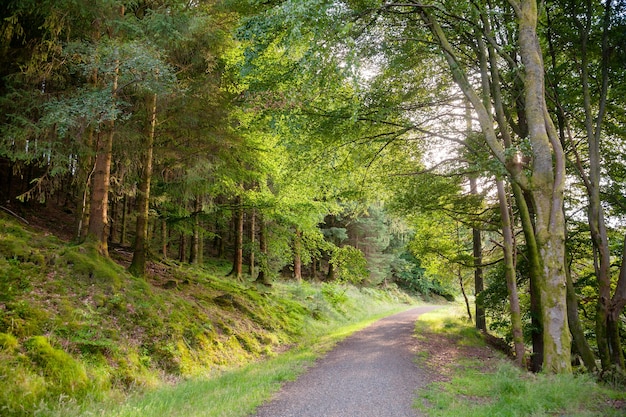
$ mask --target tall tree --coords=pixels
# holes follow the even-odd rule
[[[618,293],[611,294],[611,258],[605,211],[602,204],[601,190],[603,177],[601,152],[602,138],[606,133],[606,121],[610,116],[610,102],[616,78],[623,72],[618,62],[623,61],[624,52],[619,50],[616,44],[622,41],[619,32],[625,27],[624,18],[620,14],[626,6],[624,2],[607,0],[603,5],[589,1],[585,2],[557,1],[551,2],[547,10],[548,23],[546,33],[549,49],[551,84],[551,90],[559,123],[559,130],[562,141],[568,144],[573,151],[573,163],[582,181],[588,198],[587,213],[591,241],[594,249],[594,268],[598,285],[598,291],[595,332],[599,355],[603,369],[609,369],[613,364],[624,369],[624,362],[619,333],[615,331],[619,327],[614,321],[626,303]],[[563,68],[563,61],[571,62],[571,53],[578,57],[574,62],[577,73],[574,77],[572,72]],[[577,131],[586,139],[586,149],[581,149],[578,144]]]

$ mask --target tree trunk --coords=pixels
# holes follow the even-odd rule
[[[244,214],[241,197],[237,197],[235,205],[235,210],[233,214],[234,219],[235,237],[235,244],[232,269],[228,275],[234,275],[237,280],[241,279],[243,275],[243,247],[244,225]]]
[[[463,281],[462,271],[460,265],[458,265],[457,272],[457,276],[462,294],[463,296],[466,307],[466,309],[468,316],[468,321],[471,322],[473,321],[469,300],[466,293],[465,288]]]
[[[107,243],[108,237],[108,204],[111,162],[112,158],[112,147],[114,132],[114,122],[109,122],[109,132],[97,135],[97,146],[95,168],[91,186],[91,197],[89,206],[90,210],[87,235],[95,239],[98,251],[102,256],[108,256],[108,247]]]
[[[335,270],[333,265],[329,260],[328,271],[326,276],[326,280],[328,281],[332,281],[335,280]]]
[[[512,179],[524,189],[530,192],[535,217],[536,251],[531,253],[537,266],[536,287],[540,296],[541,318],[543,326],[543,349],[545,370],[552,373],[571,373],[570,354],[571,341],[567,324],[565,261],[564,219],[562,211],[565,176],[564,153],[547,110],[544,91],[544,71],[540,44],[537,35],[537,5],[535,0],[508,0],[518,16],[520,54],[523,63],[524,109],[525,122],[532,151],[532,164],[530,174],[517,160],[507,153],[494,129],[495,123],[492,112],[488,110],[470,82],[456,51],[450,44],[442,28],[432,14],[431,8],[416,4],[422,18],[437,41],[450,68],[454,79],[476,111],[486,144],[495,158],[506,167]],[[509,130],[512,126],[504,125],[500,127],[501,133]],[[530,235],[530,231],[525,228],[525,235]]]
[[[162,257],[167,260],[168,254],[168,232],[167,223],[166,219],[162,219],[161,222],[161,249]]]
[[[108,131],[103,134],[98,133],[97,137],[96,150],[94,173],[92,178],[89,223],[87,234],[95,239],[97,249],[100,254],[108,257],[108,212],[109,206],[108,202],[110,183],[110,175],[112,159],[112,149],[115,132],[115,120],[112,119],[107,123]],[[113,104],[113,110],[115,110],[117,95],[120,61],[116,59],[111,93]],[[124,16],[124,6],[122,6],[120,14]]]
[[[153,161],[153,152],[156,124],[157,100],[157,95],[153,94],[151,98],[150,111],[150,125],[146,143],[146,151],[144,156],[142,177],[138,189],[138,211],[137,215],[135,239],[133,247],[133,256],[129,270],[134,276],[142,276],[145,274],[147,251],[148,228],[149,214],[149,207],[151,184]]]
[[[513,340],[515,349],[516,359],[516,364],[520,367],[524,367],[525,361],[525,350],[520,306],[516,278],[515,247],[508,200],[505,189],[503,180],[496,181],[502,224],[504,261],[505,263],[505,276],[509,298]]]
[[[189,263],[194,264],[198,264],[200,257],[200,236],[201,232],[200,221],[199,215],[202,208],[202,203],[199,196],[196,196],[194,205],[193,222],[193,228],[191,240],[190,250]]]
[[[298,281],[302,281],[302,267],[301,252],[302,248],[301,235],[301,231],[296,229],[293,241],[294,266],[294,278]]]
[[[253,280],[255,276],[255,258],[256,246],[255,248],[256,242],[256,211],[254,208],[251,210],[250,221],[250,245],[249,268],[249,274]]]
[[[607,34],[610,20],[611,0],[605,2],[604,24],[602,42],[602,72],[600,101],[598,105],[598,115],[593,115],[589,82],[590,82],[588,55],[589,32],[591,28],[592,10],[587,9],[585,26],[581,28],[581,78],[585,115],[585,123],[589,157],[589,165],[587,179],[579,163],[580,173],[586,185],[589,201],[587,214],[594,251],[594,264],[598,285],[598,298],[596,306],[596,337],[599,355],[603,369],[608,370],[613,363],[611,351],[611,337],[608,332],[609,322],[609,312],[611,297],[610,254],[606,227],[600,194],[601,161],[600,150],[600,139],[606,106],[608,83],[608,49]]]
[[[626,235],[625,237],[622,249],[621,265],[620,272],[614,294],[610,304],[607,324],[612,356],[614,364],[624,369],[625,365],[623,352],[621,346],[621,339],[619,333],[620,325],[620,317],[626,305]]]
[[[578,304],[578,298],[576,294],[572,280],[571,275],[568,270],[567,277],[567,297],[568,319],[569,326],[572,336],[575,348],[580,355],[585,366],[589,372],[594,372],[596,369],[596,362],[595,357],[585,337],[583,329],[579,319]]]
[[[126,243],[127,229],[128,220],[127,215],[129,210],[128,207],[128,198],[126,194],[125,193],[122,199],[122,214],[120,238],[120,243],[123,247]]]
[[[187,258],[186,255],[187,250],[186,245],[187,247],[187,241],[185,233],[182,230],[180,233],[179,254],[179,261],[181,262],[185,262]]]
[[[520,53],[524,67],[525,112],[529,129],[529,137],[532,147],[533,160],[532,171],[532,188],[531,192],[536,216],[536,239],[541,261],[542,272],[538,286],[541,298],[544,351],[544,370],[555,373],[571,373],[570,355],[571,343],[567,318],[565,259],[565,249],[563,205],[563,194],[565,182],[565,168],[564,153],[552,121],[549,117],[545,101],[544,70],[540,45],[537,35],[537,7],[536,0],[520,0],[518,9]]]
[[[267,225],[263,217],[259,215],[259,244],[260,248],[259,271],[258,275],[255,281],[267,286],[271,286],[271,280],[269,275],[268,252],[268,239]]]
[[[85,181],[80,183],[82,188],[80,191],[81,197],[79,204],[78,211],[77,226],[76,230],[77,234],[76,236],[79,241],[83,240],[86,238],[88,231],[89,218],[90,208],[89,209],[90,186],[95,168],[93,157],[85,156],[86,163],[80,163],[81,171],[85,171],[86,175]],[[94,128],[90,128],[86,145],[91,149],[94,145]]]

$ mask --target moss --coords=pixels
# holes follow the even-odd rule
[[[55,391],[62,392],[79,393],[86,390],[89,386],[89,379],[85,367],[71,356],[63,350],[54,348],[45,336],[34,336],[26,341],[24,344],[28,356],[33,362],[37,369],[41,371],[56,389]]]
[[[47,326],[51,314],[36,304],[23,300],[6,303],[4,310],[0,312],[0,331],[13,333],[17,338],[29,337],[43,332]]]
[[[19,347],[19,343],[17,339],[13,335],[5,333],[0,333],[0,352],[5,352],[3,353],[9,354],[13,353]]]
[[[80,278],[90,283],[107,284],[111,291],[121,288],[122,284],[121,277],[125,275],[124,270],[110,260],[100,256],[96,248],[93,244],[86,244],[78,246],[70,246],[61,252],[61,262],[72,268],[71,271],[75,278]]]

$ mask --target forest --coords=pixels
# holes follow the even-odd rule
[[[93,256],[115,259],[137,279],[151,275],[158,264],[201,265],[212,259],[228,260],[228,280],[271,286],[278,281],[347,283],[364,288],[398,288],[424,297],[460,298],[476,328],[506,340],[519,366],[555,374],[589,372],[601,379],[626,379],[626,0],[523,0],[419,1],[365,0],[7,0],[0,7],[0,207],[4,217],[48,229],[68,243],[94,249]],[[0,271],[0,333],[9,333],[20,304],[13,301],[17,275]],[[27,259],[13,254],[0,259],[0,270]]]

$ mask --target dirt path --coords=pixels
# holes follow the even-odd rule
[[[413,309],[381,320],[341,342],[305,374],[296,381],[286,384],[272,401],[258,409],[255,417],[414,417],[419,415],[412,406],[416,389],[427,383],[426,371],[420,369],[415,363],[414,322],[419,315],[435,308],[430,306]]]

